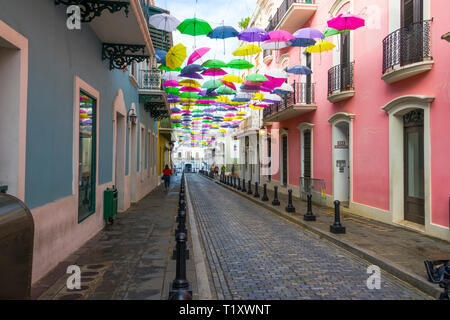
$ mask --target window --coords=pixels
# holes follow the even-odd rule
[[[96,174],[96,115],[97,101],[93,98],[84,92],[80,90],[79,99],[79,119],[79,176],[78,182],[79,188],[79,206],[78,215],[79,223],[95,212]]]

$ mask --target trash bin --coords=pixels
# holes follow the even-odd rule
[[[34,236],[34,222],[30,211],[22,201],[8,194],[0,193],[0,300],[5,299],[30,299],[31,293],[31,282]]]
[[[117,214],[118,202],[118,191],[114,185],[112,188],[107,188],[104,192],[104,212],[105,228],[107,228],[109,223],[113,224],[115,218]]]

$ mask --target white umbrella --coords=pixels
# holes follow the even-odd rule
[[[279,102],[283,101],[281,100],[283,99],[279,96],[275,94],[265,94],[264,97],[265,99],[263,100],[269,100]]]
[[[158,14],[150,16],[149,21],[150,24],[157,29],[169,32],[173,32],[178,29],[177,28],[180,23],[181,22],[174,17],[165,13],[161,13],[163,14]]]
[[[294,90],[292,86],[287,83],[284,83],[279,87],[275,89],[280,89],[282,91],[290,92],[294,92]]]
[[[271,69],[267,71],[264,74],[269,76],[273,78],[283,78],[287,79],[289,75],[288,74],[288,73],[283,70],[279,69]]]
[[[180,80],[179,73],[179,72],[172,71],[168,71],[163,74],[161,78],[165,81],[173,80],[178,81]]]
[[[260,47],[263,49],[268,50],[278,50],[291,46],[291,43],[289,42],[263,42],[265,43],[261,43]]]

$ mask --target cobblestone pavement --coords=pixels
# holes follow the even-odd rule
[[[283,219],[205,178],[197,175],[187,175],[191,197],[210,267],[214,285],[218,299],[430,299],[430,297],[383,271],[381,273],[381,288],[372,290],[367,288],[367,280],[370,275],[367,272],[368,263],[331,243]]]

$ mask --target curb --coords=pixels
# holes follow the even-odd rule
[[[225,185],[215,180],[214,181],[217,185],[234,192],[266,209],[291,222],[298,225],[311,232],[312,232],[359,257],[378,266],[398,278],[425,293],[436,299],[438,299],[442,292],[441,290],[400,266],[384,258],[369,250],[359,247],[359,246],[342,239],[343,236],[337,236],[327,233],[322,230],[315,227],[300,220],[295,219],[294,217],[263,202],[240,192],[231,187]]]

